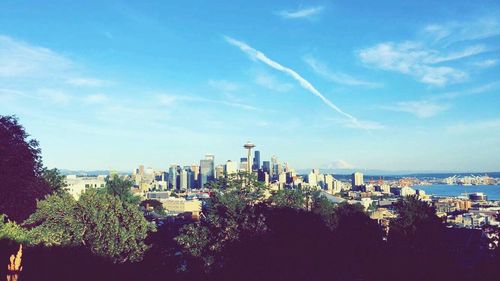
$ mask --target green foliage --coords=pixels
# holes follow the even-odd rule
[[[12,221],[6,220],[6,219],[5,215],[1,214],[0,215],[0,240],[5,239],[15,241],[18,243],[26,244],[30,244],[30,237],[28,231],[16,223]]]
[[[75,231],[78,225],[75,219],[75,214],[77,206],[77,202],[72,196],[67,193],[63,193],[62,195],[57,195],[55,194],[47,196],[44,200],[37,202],[37,210],[22,224],[25,226],[32,227],[29,232],[32,245],[33,244],[41,244],[49,246],[60,245],[73,245],[78,244],[81,240],[79,233]]]
[[[123,202],[132,204],[137,205],[140,201],[139,197],[132,194],[131,190],[133,183],[131,180],[123,178],[115,174],[116,175],[111,176],[106,179],[106,184],[105,188],[107,193],[113,196],[117,197]]]
[[[314,213],[319,215],[330,229],[334,229],[335,227],[334,212],[337,211],[336,204],[327,199],[325,196],[318,194],[314,194],[313,198],[312,203],[311,211]]]
[[[17,118],[13,116],[0,116],[0,213],[7,215],[8,218],[17,222],[21,222],[28,217],[36,209],[36,200],[44,198],[46,194],[50,193],[50,188],[46,182],[42,179],[42,169],[43,165],[41,155],[41,150],[37,141],[33,139],[29,139],[29,136],[24,129],[18,122]]]
[[[180,235],[176,239],[179,244],[183,247],[185,253],[192,256],[203,259],[208,269],[215,261],[217,254],[221,252],[226,245],[234,241],[238,240],[241,235],[249,235],[265,231],[266,227],[264,217],[257,210],[260,202],[264,200],[265,185],[257,181],[254,176],[244,173],[239,173],[208,184],[213,192],[211,198],[208,200],[205,212],[206,219],[198,223],[189,225],[183,228]]]
[[[44,179],[48,184],[52,190],[52,193],[58,194],[60,195],[66,192],[64,189],[67,185],[65,180],[66,176],[60,174],[59,170],[56,168],[50,169],[44,168],[42,172],[42,175]]]
[[[408,196],[400,200],[399,200],[395,207],[399,217],[391,221],[389,229],[389,233],[388,240],[394,244],[406,245],[414,248],[431,247],[433,245],[438,246],[440,243],[440,237],[443,233],[444,225],[441,219],[435,214],[435,209],[426,202],[420,200],[415,196]]]
[[[31,227],[29,234],[32,244],[75,246],[83,245],[91,250],[94,254],[106,257],[118,263],[129,261],[139,261],[148,247],[144,242],[149,231],[154,231],[155,227],[144,219],[142,214],[135,205],[123,202],[117,197],[106,194],[90,188],[76,202],[69,194],[57,195],[51,195],[38,203],[38,209],[24,224]]]
[[[289,207],[293,208],[300,209],[304,208],[305,204],[305,197],[301,189],[281,189],[271,195],[270,200],[271,204],[273,204],[278,207]]]

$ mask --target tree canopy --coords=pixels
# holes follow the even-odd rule
[[[12,116],[0,116],[0,213],[6,214],[9,219],[20,222],[27,218],[36,208],[36,200],[41,199],[52,191],[42,175],[43,171],[43,167],[39,143],[34,139],[30,139],[24,128],[18,122],[17,118]]]
[[[141,260],[144,253],[148,248],[144,241],[149,231],[154,231],[154,226],[145,220],[137,206],[122,201],[117,197],[106,194],[93,189],[89,189],[81,195],[78,201],[74,200],[69,194],[60,195],[51,195],[38,203],[38,208],[23,225],[32,227],[29,231],[32,244],[76,246],[87,247],[92,253],[109,258],[118,263]]]
[[[107,176],[105,189],[108,194],[114,196],[118,198],[123,202],[130,203],[136,205],[140,203],[140,198],[132,193],[131,189],[134,183],[129,179],[123,178],[115,174],[108,177]]]

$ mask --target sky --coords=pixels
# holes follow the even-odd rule
[[[432,171],[500,171],[500,3],[496,1],[357,1],[34,1],[4,0],[0,3],[0,114],[17,116],[30,135],[39,141],[45,166],[63,169],[85,170],[106,169],[126,171],[142,165],[164,170],[174,163],[185,165],[197,163],[207,154],[215,154],[216,164],[245,157],[243,145],[247,140],[255,143],[264,161],[274,156],[298,169],[315,168]]]

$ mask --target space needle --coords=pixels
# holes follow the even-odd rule
[[[247,169],[248,173],[251,173],[252,169],[252,164],[251,151],[255,146],[254,144],[249,141],[243,146],[243,147],[248,150],[247,165]]]

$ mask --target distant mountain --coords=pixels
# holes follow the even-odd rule
[[[77,175],[81,176],[100,175],[109,175],[110,170],[76,170],[60,169],[61,174],[66,175]],[[117,171],[119,175],[120,174],[128,174],[131,172]]]
[[[469,175],[479,176],[488,175],[495,178],[500,178],[500,172],[480,172],[440,171],[431,171],[433,170],[425,171],[404,170],[394,171],[383,170],[367,169],[335,169],[327,168],[321,169],[320,167],[320,172],[324,174],[345,175],[350,175],[355,172],[362,172],[366,176],[374,176],[372,177],[385,176],[400,177],[405,176],[418,177],[443,178],[456,175],[459,176],[471,176]],[[299,174],[309,174],[312,169],[298,169],[297,172]]]

